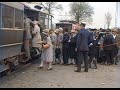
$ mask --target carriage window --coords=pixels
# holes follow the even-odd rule
[[[51,19],[49,19],[49,27],[51,30]]]
[[[45,18],[41,17],[40,18],[41,24],[43,27],[44,28],[46,27],[44,26],[45,24]]]
[[[14,24],[14,8],[4,5],[2,5],[2,28],[13,28]]]
[[[23,27],[23,11],[16,9],[15,10],[15,28],[22,29]]]

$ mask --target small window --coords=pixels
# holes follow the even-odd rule
[[[51,29],[51,20],[49,18],[49,29]]]
[[[20,29],[24,28],[23,27],[23,11],[16,9],[15,10],[15,28]]]
[[[45,18],[41,17],[40,18],[41,24],[44,28],[45,26]]]
[[[14,8],[10,7],[6,5],[2,5],[2,28],[13,28],[14,24]]]

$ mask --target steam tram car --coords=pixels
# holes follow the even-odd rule
[[[12,71],[14,67],[20,66],[20,62],[22,55],[21,48],[22,50],[23,43],[24,39],[23,41],[24,31],[24,14],[26,13],[30,19],[37,17],[38,18],[39,17],[43,20],[42,27],[43,25],[43,30],[47,24],[48,28],[52,28],[50,26],[52,25],[52,15],[50,19],[46,18],[46,16],[42,16],[40,17],[40,13],[38,13],[38,16],[34,15],[32,16],[30,16],[32,11],[33,14],[33,10],[26,9],[24,4],[23,4],[19,2],[0,2],[0,77],[3,76],[4,73],[5,75]],[[47,20],[49,20],[50,23],[44,22]],[[34,9],[34,13],[35,15],[35,10]],[[36,13],[38,12],[37,10]]]
[[[0,2],[0,72],[2,72],[6,70],[10,70],[11,69],[10,64],[13,63],[17,65],[19,63],[14,63],[17,62],[18,58],[18,57],[21,53],[21,47],[23,43],[23,37],[24,25],[23,21],[24,17],[24,5],[21,4],[16,2],[17,3],[4,2]]]

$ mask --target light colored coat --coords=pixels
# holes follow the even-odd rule
[[[41,43],[42,39],[41,41],[40,29],[38,25],[36,25],[35,24],[34,29],[32,32],[34,35],[35,33],[35,35],[32,40],[32,46],[34,47],[41,48],[42,47]]]
[[[56,43],[58,44],[55,45],[60,46],[58,47],[62,49],[62,45],[63,37],[63,33],[60,33],[57,37],[56,41],[57,39]]]
[[[28,40],[32,38],[30,32],[30,24],[31,20],[28,18],[26,18],[24,22],[25,24],[25,38],[23,39]]]
[[[48,35],[46,42],[47,40],[47,44],[51,45],[50,46],[49,48],[43,50],[42,55],[43,56],[41,56],[43,61],[48,62],[52,62],[53,60],[53,47],[52,42],[50,37]]]

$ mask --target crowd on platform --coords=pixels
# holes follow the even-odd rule
[[[86,29],[85,27],[85,23],[77,24],[77,26],[72,28],[72,30],[68,30],[68,28],[67,27],[55,29],[56,30],[50,29],[44,29],[41,34],[40,24],[36,21],[32,21],[28,18],[26,16],[25,21],[25,30],[24,45],[26,53],[26,56],[29,57],[25,60],[27,60],[31,59],[30,48],[30,40],[32,41],[31,44],[31,45],[35,50],[37,54],[35,54],[40,56],[39,58],[41,61],[39,68],[43,68],[45,64],[48,64],[48,70],[52,70],[52,65],[58,64],[67,65],[74,64],[77,68],[76,72],[81,72],[81,68],[83,68],[84,66],[85,70],[83,71],[88,72],[88,68],[97,69],[97,63],[99,63],[107,65],[117,64],[119,59],[120,47],[120,37],[118,28],[108,29]],[[32,26],[31,27],[30,22],[32,22]]]

